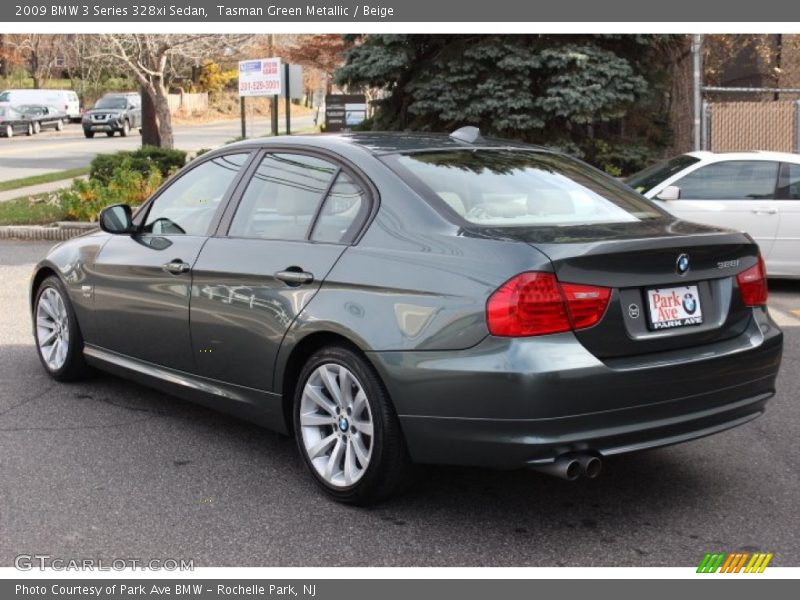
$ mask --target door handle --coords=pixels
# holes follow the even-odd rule
[[[751,211],[752,213],[757,214],[766,214],[773,215],[778,213],[776,212],[778,212],[776,208],[756,208]]]
[[[275,273],[275,278],[284,282],[290,285],[295,285],[307,284],[313,282],[314,278],[312,273],[300,270],[299,268],[295,267],[296,268],[291,268]]]
[[[179,275],[188,272],[191,268],[189,264],[185,262],[180,259],[176,259],[162,265],[163,270],[172,274]]]

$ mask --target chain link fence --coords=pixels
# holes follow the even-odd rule
[[[800,152],[800,100],[779,100],[769,102],[747,101],[724,101],[704,102],[702,117],[702,148],[716,152],[765,150],[763,151]]]

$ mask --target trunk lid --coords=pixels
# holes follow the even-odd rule
[[[596,325],[574,332],[579,341],[598,358],[611,358],[670,350],[712,343],[740,335],[746,329],[753,311],[742,303],[735,275],[757,263],[758,246],[745,234],[665,218],[645,222],[564,227],[482,229],[475,234],[526,242],[549,257],[559,281],[613,288],[608,307],[603,317]],[[682,322],[703,321],[674,327],[664,327],[675,320],[654,324],[658,318],[669,319],[674,299],[683,309],[680,314],[687,317],[686,307],[693,309],[692,318]],[[689,269],[683,274],[677,265],[681,256],[688,258]]]

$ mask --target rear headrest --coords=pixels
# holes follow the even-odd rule
[[[453,192],[437,192],[438,196],[448,204],[455,212],[461,216],[465,216],[466,210],[465,205],[459,195]]]
[[[560,190],[556,188],[547,188],[530,192],[527,202],[527,209],[530,214],[549,215],[557,215],[574,214],[575,210],[574,203],[568,192]]]

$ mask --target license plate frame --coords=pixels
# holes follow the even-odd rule
[[[704,321],[699,288],[697,284],[653,288],[646,288],[645,293],[649,328],[654,331],[665,331],[675,329],[680,329],[702,325]]]

